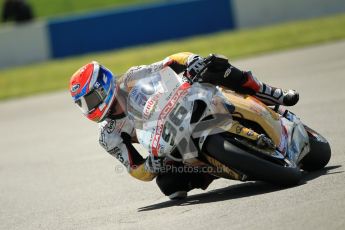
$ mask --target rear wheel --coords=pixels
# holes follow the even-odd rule
[[[331,149],[329,144],[325,138],[317,132],[306,126],[305,127],[309,136],[310,148],[310,152],[302,159],[301,164],[301,168],[306,171],[314,171],[319,170],[325,167],[329,161],[331,156]]]
[[[239,144],[221,134],[217,134],[215,135],[209,136],[205,144],[205,150],[208,154],[227,166],[231,168],[239,171],[243,173],[248,176],[250,180],[259,180],[268,182],[274,184],[284,186],[290,186],[298,184],[301,178],[302,174],[298,167],[294,168],[281,165],[259,157],[257,156],[261,153],[255,153],[251,150],[249,151],[239,146]]]

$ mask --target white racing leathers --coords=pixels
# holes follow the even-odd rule
[[[109,117],[99,125],[99,142],[104,149],[110,154],[119,160],[126,168],[131,175],[138,179],[146,181],[152,180],[156,175],[152,172],[157,172],[157,168],[161,167],[164,164],[162,159],[158,159],[151,156],[145,159],[137,151],[132,144],[132,139],[136,139],[135,127],[133,121],[128,118],[125,113],[115,117]],[[151,73],[158,71],[163,68],[165,64],[170,60],[168,59],[149,65],[138,66],[130,68],[118,81],[121,89],[128,92],[138,79],[139,80]],[[145,100],[145,95],[141,95],[135,100]]]
[[[104,149],[109,153],[116,158],[126,167],[129,172],[132,165],[133,166],[132,158],[120,133],[125,133],[132,137],[135,133],[133,122],[125,116],[120,119],[112,119],[108,118],[99,125],[100,132],[99,137],[99,142]]]

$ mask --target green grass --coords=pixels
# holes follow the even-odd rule
[[[32,6],[35,16],[39,18],[46,17],[52,17],[64,15],[69,14],[78,13],[97,10],[106,9],[110,7],[119,7],[138,4],[145,4],[147,3],[160,1],[162,0],[83,0],[79,1],[75,0],[26,0]],[[0,5],[0,12],[2,12],[2,2]]]
[[[144,46],[103,53],[92,54],[78,57],[51,61],[44,63],[18,68],[4,70],[0,71],[0,100],[5,99],[62,89],[67,90],[70,76],[81,66],[92,60],[96,60],[113,70],[116,73],[122,73],[132,66],[142,64],[148,64],[162,59],[170,54],[182,51],[189,51],[205,55],[212,53],[220,53],[229,57],[233,60],[242,57],[274,51],[304,46],[319,43],[345,39],[345,14],[330,17],[284,24],[274,26],[230,32],[223,32],[214,34]]]

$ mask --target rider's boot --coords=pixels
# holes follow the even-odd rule
[[[247,88],[248,88],[254,91],[254,96],[256,97],[268,105],[277,105],[292,106],[296,104],[298,102],[299,98],[299,93],[294,90],[284,90],[280,88],[276,88],[264,83],[260,81],[254,76],[252,74],[249,70],[248,72],[244,72],[245,81],[242,85],[242,87]]]
[[[204,190],[214,181],[212,180],[218,179],[218,178],[209,174],[197,174],[189,176],[189,179],[188,188],[186,188],[186,190],[178,191],[174,192],[169,195],[168,196],[170,200],[181,200],[186,198],[188,194],[187,190],[188,192],[189,191],[193,189],[197,189],[198,188]]]
[[[172,200],[178,200],[186,198],[189,191],[193,189],[199,188],[204,190],[211,184],[213,180],[217,179],[217,177],[204,173],[189,173],[183,172],[181,173],[166,173],[158,175],[156,179],[156,182],[161,191]]]
[[[187,196],[187,191],[176,191],[169,195],[168,196],[170,200],[181,200],[186,198]]]

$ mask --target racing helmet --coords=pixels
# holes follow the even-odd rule
[[[112,72],[97,62],[93,61],[93,62],[87,64],[82,67],[73,74],[71,78],[69,87],[71,95],[75,103],[81,110],[84,115],[89,119],[96,122],[100,122],[104,120],[109,111],[110,108],[115,99],[117,92],[116,77],[112,73]]]

